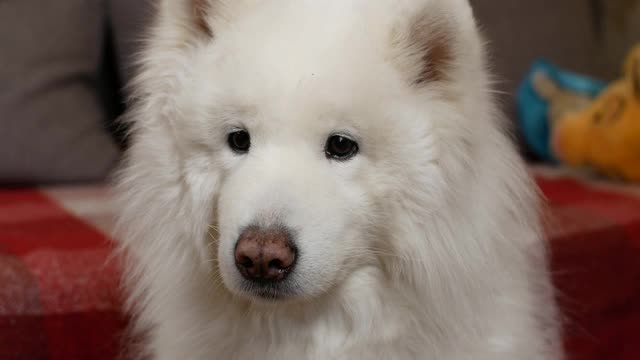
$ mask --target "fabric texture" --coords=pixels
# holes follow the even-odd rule
[[[118,150],[105,128],[105,116],[96,86],[103,46],[106,9],[102,1],[73,0],[58,1],[52,0],[8,0],[0,3],[0,183],[43,183],[96,180],[104,178],[119,156]]]
[[[108,187],[82,187],[0,190],[0,315],[0,359],[88,359],[116,360],[118,356],[130,354],[126,334],[128,316],[123,312],[120,282],[120,267],[109,240],[116,210],[113,206]],[[634,360],[640,358],[640,187],[616,185],[606,182],[586,181],[580,176],[546,168],[535,168],[534,172],[548,201],[548,222],[547,231],[551,252],[552,273],[564,317],[568,360]]]

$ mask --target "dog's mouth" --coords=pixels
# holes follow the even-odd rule
[[[240,288],[242,295],[243,295],[251,300],[256,300],[266,302],[279,302],[291,300],[297,297],[300,293],[287,281],[274,283],[268,282],[260,283],[262,282],[246,282],[242,284]]]

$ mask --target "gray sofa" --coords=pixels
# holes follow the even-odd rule
[[[617,76],[621,67],[621,62],[632,44],[640,40],[640,5],[634,0],[471,0],[479,22],[488,40],[493,61],[493,69],[497,75],[499,89],[511,95],[534,59],[544,57],[568,69],[606,80],[611,80]],[[627,3],[630,7],[622,7]],[[507,104],[512,102],[507,98]]]

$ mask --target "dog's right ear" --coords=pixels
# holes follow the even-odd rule
[[[163,0],[160,6],[160,17],[162,22],[169,22],[177,26],[183,30],[187,30],[190,34],[205,37],[214,37],[213,23],[214,13],[221,0]]]

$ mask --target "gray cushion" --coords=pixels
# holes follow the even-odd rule
[[[603,70],[598,63],[596,42],[589,2],[584,0],[547,0],[525,1],[503,0],[472,0],[479,21],[489,41],[494,69],[497,74],[501,90],[512,94],[535,59],[542,56],[563,66],[581,73],[591,73],[598,76],[603,75]]]
[[[103,3],[99,1],[75,0],[7,0],[0,3],[0,183],[40,183],[101,180],[106,176],[119,157],[119,151],[104,127],[105,115],[98,97],[96,86],[103,46],[105,14]]]
[[[136,73],[136,61],[139,54],[141,45],[154,14],[155,10],[151,0],[109,0],[109,14],[113,28],[115,46],[121,79],[123,84],[128,85]]]
[[[476,15],[490,46],[493,70],[497,75],[498,87],[510,98],[536,58],[544,57],[569,70],[597,77],[606,80],[611,80],[619,74],[621,63],[634,42],[640,40],[639,5],[635,9],[635,15],[629,14],[624,29],[616,30],[611,22],[606,20],[609,14],[615,13],[611,7],[614,1],[601,0],[602,8],[600,13],[594,13],[589,0],[471,0]],[[603,21],[603,29],[598,30],[598,17]],[[513,104],[512,100],[508,99],[506,104]]]

